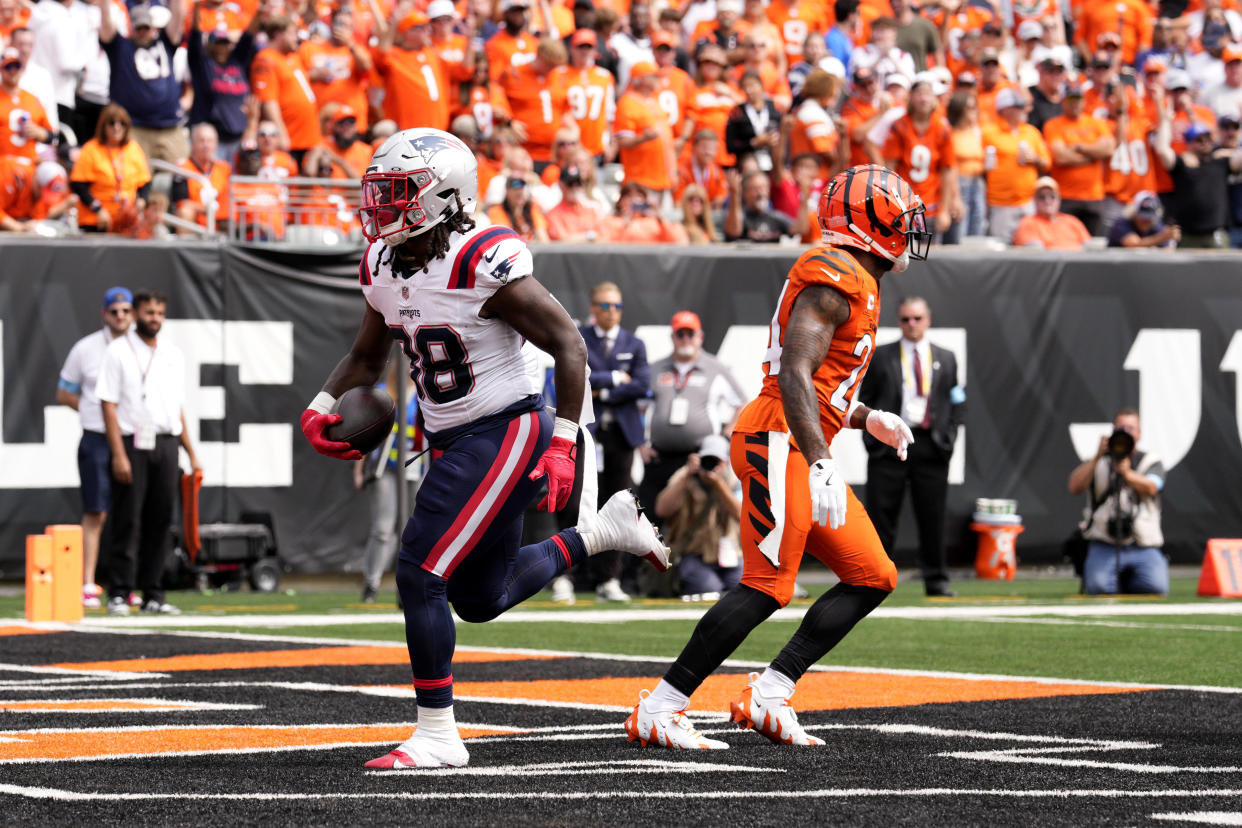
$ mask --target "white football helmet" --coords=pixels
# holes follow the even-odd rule
[[[458,197],[465,214],[473,213],[478,194],[477,158],[457,136],[434,128],[417,128],[399,131],[388,138],[376,151],[362,180],[361,205],[359,212],[363,234],[371,243],[382,239],[388,246],[397,246],[411,237],[424,233],[458,211]]]

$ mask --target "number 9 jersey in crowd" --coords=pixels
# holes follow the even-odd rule
[[[367,303],[382,315],[394,338],[400,341],[409,360],[427,431],[434,433],[476,421],[541,392],[541,378],[530,374],[521,355],[522,337],[502,319],[480,317],[481,308],[500,287],[533,274],[533,258],[525,242],[508,227],[494,226],[452,235],[448,252],[428,265],[427,271],[406,272],[392,249],[379,242],[368,245],[359,268],[359,278]]]

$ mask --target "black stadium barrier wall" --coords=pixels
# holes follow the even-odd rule
[[[930,301],[936,339],[957,351],[968,395],[967,421],[954,465],[948,536],[953,564],[974,561],[970,514],[977,497],[1015,498],[1026,528],[1017,545],[1021,561],[1052,563],[1083,504],[1065,490],[1078,451],[1093,451],[1117,407],[1135,404],[1144,415],[1143,445],[1164,455],[1168,472],[1164,497],[1166,548],[1175,561],[1199,562],[1206,538],[1242,535],[1242,258],[1185,252],[1051,254],[1014,251],[1001,255],[937,249],[929,262],[883,280],[881,343],[894,337],[897,298],[915,293]],[[77,521],[76,413],[54,404],[57,373],[73,342],[97,326],[101,293],[113,284],[156,287],[170,295],[167,335],[183,347],[191,364],[190,410],[206,468],[202,520],[236,520],[243,510],[273,512],[281,556],[299,572],[356,570],[368,523],[366,500],[353,490],[349,466],[315,455],[299,433],[298,416],[352,340],[363,309],[357,286],[357,256],[293,255],[206,241],[161,245],[113,240],[39,240],[11,237],[0,240],[0,314],[3,378],[0,414],[0,578],[21,577],[25,536],[47,524]],[[695,309],[703,319],[708,350],[720,351],[749,389],[757,385],[770,318],[796,247],[705,248],[544,246],[536,250],[537,275],[575,317],[586,315],[590,286],[607,279],[623,287],[626,326],[665,326],[675,309]],[[858,434],[833,447],[856,486],[866,477]],[[913,563],[914,528],[907,506],[896,560]],[[653,351],[668,338],[656,328]]]

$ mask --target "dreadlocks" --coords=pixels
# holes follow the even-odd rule
[[[408,267],[410,272],[422,271],[427,273],[431,262],[442,257],[448,252],[450,245],[450,238],[453,233],[464,234],[475,228],[475,222],[465,211],[459,193],[455,193],[457,208],[454,212],[433,228],[396,248],[390,248],[389,264],[392,265],[398,249],[402,250],[403,265]],[[383,255],[382,251],[376,258],[373,276],[378,276],[381,260]]]

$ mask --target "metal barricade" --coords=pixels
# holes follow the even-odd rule
[[[289,177],[277,180],[264,177],[233,176],[230,181],[228,234],[231,240],[300,248],[357,247],[363,240],[357,214],[360,198],[360,182],[356,179]]]
[[[179,229],[205,236],[216,235],[217,217],[221,207],[218,196],[213,184],[208,176],[194,170],[188,170],[178,165],[159,159],[149,159],[148,164],[154,178],[163,175],[170,177],[166,184],[156,188],[169,190],[171,195],[171,183],[178,177],[195,181],[201,185],[200,196],[205,209],[205,226],[178,218],[175,214],[176,204],[170,204],[170,214],[163,216],[164,223],[175,229]]]

